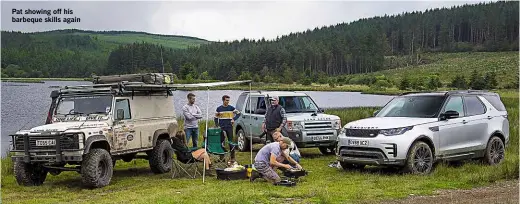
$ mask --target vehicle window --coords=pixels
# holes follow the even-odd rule
[[[246,94],[241,94],[243,95],[240,95],[235,106],[235,107],[237,110],[242,111],[242,109],[245,103],[245,100],[247,96]]]
[[[257,109],[263,109],[265,110],[266,108],[265,97],[259,97],[258,100]]]
[[[131,119],[131,115],[129,101],[128,99],[118,99],[116,100],[115,109],[116,109],[115,114],[117,114],[117,110],[122,109],[124,110],[124,119]]]
[[[436,117],[443,103],[444,96],[404,96],[402,97],[397,97],[393,99],[378,113],[376,117],[409,117],[428,118],[432,118]]]
[[[251,99],[246,101],[247,105],[246,106],[245,112],[248,113],[254,113],[256,110],[256,106],[254,106],[251,108],[251,104],[253,104],[257,104],[258,100],[258,97],[251,97]],[[250,105],[250,101],[251,103]]]
[[[505,111],[506,109],[499,96],[497,95],[484,95],[483,97],[489,102],[493,105],[493,107],[499,111]]]
[[[444,110],[444,112],[449,111],[456,111],[459,113],[459,117],[462,117],[466,114],[464,114],[464,110],[463,101],[461,96],[454,96],[450,98]]]
[[[66,97],[60,98],[56,110],[56,114],[63,115],[69,115],[67,114],[76,115],[102,114],[108,114],[111,108],[112,102],[112,96],[78,96],[74,97]]]
[[[485,107],[479,99],[475,96],[465,96],[464,99],[464,103],[466,107],[467,112],[467,116],[470,116],[483,114],[486,112],[486,108]]]
[[[285,97],[280,97],[280,103],[287,113],[297,113],[310,112],[314,112],[318,110],[317,105],[313,102],[311,98],[307,96],[283,96]]]

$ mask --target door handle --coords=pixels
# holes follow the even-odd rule
[[[464,124],[469,123],[465,120],[463,120],[462,123]]]
[[[242,116],[243,119],[245,119],[245,116]]]
[[[491,116],[487,116],[488,121],[489,120],[493,118]]]
[[[255,117],[254,120],[258,120],[258,117]]]

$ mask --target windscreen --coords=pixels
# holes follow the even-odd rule
[[[444,96],[405,96],[401,97],[396,97],[390,102],[378,113],[376,117],[407,117],[428,118],[432,118],[436,117],[442,105],[444,100]]]
[[[113,96],[75,96],[73,97],[64,97],[60,98],[57,109],[57,115],[79,115],[100,114],[108,114],[111,109]]]
[[[279,97],[280,102],[279,100],[280,105],[285,109],[286,113],[291,113],[310,112],[314,112],[318,111],[318,107],[317,106],[310,97],[306,96],[285,96],[283,97]]]

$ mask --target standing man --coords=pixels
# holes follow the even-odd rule
[[[192,143],[193,147],[197,147],[198,145],[198,137],[199,131],[198,124],[198,120],[202,118],[201,110],[198,106],[194,104],[195,102],[195,96],[192,92],[187,95],[188,100],[187,104],[183,106],[182,111],[185,119],[184,124],[185,131],[186,135],[187,144],[190,140],[190,136],[192,139]]]
[[[234,107],[230,105],[229,106],[230,101],[230,97],[227,95],[222,96],[223,105],[217,107],[215,117],[214,119],[215,125],[221,128],[221,138],[222,146],[224,149],[225,137],[226,135],[228,139],[228,142],[232,142],[233,136],[233,126],[234,122],[239,116],[240,112]],[[231,159],[234,160],[234,149],[231,153]],[[229,146],[230,150],[234,148],[233,147],[230,143]]]
[[[262,132],[266,132],[266,139],[270,140],[271,142],[274,141],[273,138],[272,134],[275,132],[280,132],[284,135],[288,135],[285,128],[286,122],[287,121],[285,109],[280,105],[279,104],[279,97],[277,96],[271,96],[269,99],[272,105],[267,108],[267,109],[262,126]]]

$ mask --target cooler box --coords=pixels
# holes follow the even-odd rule
[[[248,179],[247,172],[247,170],[246,169],[235,171],[224,171],[224,169],[220,168],[216,168],[217,179],[222,180],[239,180]]]

